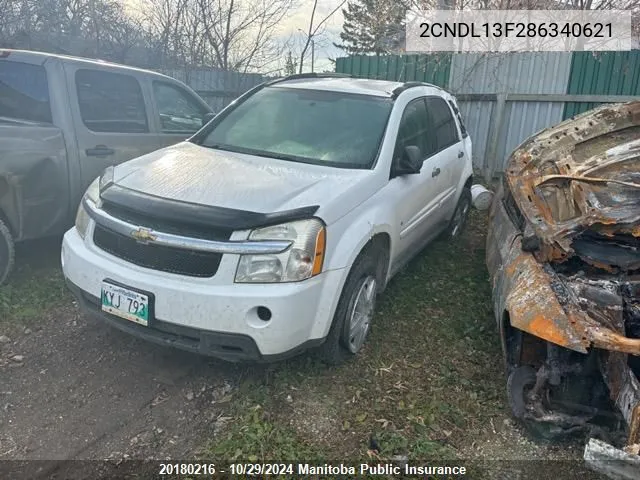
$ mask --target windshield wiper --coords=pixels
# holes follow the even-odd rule
[[[240,147],[218,143],[211,144],[202,144],[201,146],[208,148],[252,155],[284,160],[301,162],[308,161],[304,158],[286,154]]]
[[[221,150],[227,151],[238,152],[238,150],[228,145],[219,143],[215,143],[211,144],[200,144],[200,146],[207,148]]]
[[[201,144],[199,145],[208,148],[263,157],[300,163],[347,169],[367,169],[367,167],[358,163],[350,163],[330,162],[304,157],[283,153],[246,148],[217,143],[210,144]]]

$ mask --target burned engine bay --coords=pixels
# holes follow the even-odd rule
[[[508,215],[519,227],[518,248],[512,248],[502,266],[504,303],[513,330],[506,340],[518,348],[515,366],[526,364],[520,379],[510,379],[509,388],[520,388],[529,383],[522,405],[512,405],[513,412],[529,419],[546,423],[563,432],[589,428],[592,435],[604,437],[609,442],[620,443],[636,456],[640,446],[640,101],[624,104],[600,107],[544,131],[524,142],[511,156],[504,178],[505,205],[510,201],[515,212]],[[624,441],[620,442],[600,431],[595,418],[605,416],[604,426],[622,426]],[[618,408],[605,412],[604,401]]]

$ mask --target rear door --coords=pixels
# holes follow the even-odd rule
[[[59,111],[52,109],[54,102],[64,102],[64,92],[61,99],[56,97],[58,84],[51,80],[56,77],[43,64],[43,58],[26,55],[6,54],[0,56],[0,217],[4,216],[17,241],[59,233],[67,225],[70,197],[69,172],[63,130],[53,123],[60,124]]]
[[[432,125],[432,135],[436,144],[435,148],[438,153],[439,160],[436,169],[437,190],[441,192],[440,203],[440,211],[438,216],[440,220],[448,220],[453,213],[457,199],[456,193],[465,165],[465,159],[466,153],[450,105],[442,97],[432,96],[426,98],[427,109]]]
[[[147,106],[152,102],[145,95],[144,90],[136,76],[124,70],[118,71],[108,67],[67,63],[65,68],[71,99],[71,108],[79,151],[81,178],[84,189],[108,166],[118,164],[155,150],[162,146],[151,132],[149,114]]]

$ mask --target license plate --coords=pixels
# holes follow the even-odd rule
[[[103,281],[101,297],[102,310],[109,313],[131,321],[144,326],[148,326],[149,316],[149,300],[148,296],[132,290]]]

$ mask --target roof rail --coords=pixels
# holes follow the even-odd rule
[[[392,98],[396,98],[403,92],[408,89],[415,87],[424,86],[436,88],[442,90],[442,88],[432,84],[424,82],[414,81],[409,81],[411,82],[406,82],[402,85],[393,89],[392,94]]]
[[[326,78],[357,78],[350,74],[335,73],[331,72],[323,73],[311,72],[309,73],[293,74],[288,76],[276,79],[269,82],[268,81],[268,85],[273,85],[273,84],[291,80],[305,79]]]

